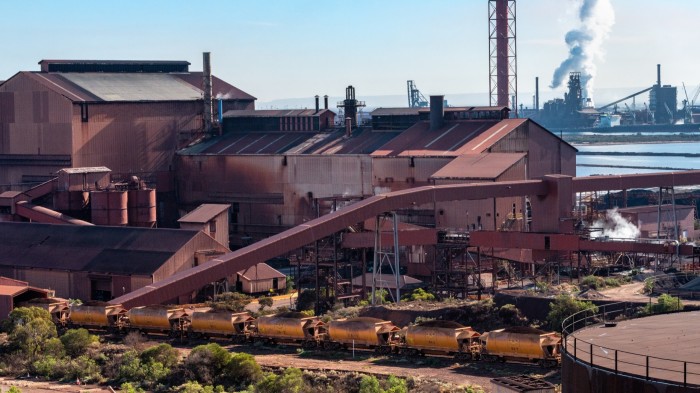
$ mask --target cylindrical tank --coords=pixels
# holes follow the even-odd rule
[[[128,196],[127,191],[94,191],[90,193],[91,201],[92,222],[97,225],[124,226],[128,224],[127,204]]]
[[[462,341],[468,341],[479,336],[479,333],[470,327],[466,327],[456,322],[444,321],[430,321],[419,324],[407,326],[405,338],[407,345],[413,348],[424,350],[433,350],[445,352],[459,352]]]
[[[88,303],[84,304],[71,306],[69,316],[71,323],[80,326],[93,326],[107,328],[105,327],[113,326],[119,315],[124,313],[127,311],[120,305],[116,305],[96,303]]]
[[[128,219],[129,225],[137,227],[153,227],[156,222],[156,189],[136,189],[128,191]]]
[[[168,330],[181,319],[188,316],[184,308],[180,308],[163,306],[143,306],[130,309],[127,314],[131,328],[140,329]]]
[[[66,212],[82,211],[87,208],[89,200],[89,193],[85,191],[56,191],[54,194],[53,205],[55,210]]]
[[[214,334],[229,335],[244,333],[247,329],[247,327],[254,319],[248,312],[234,313],[222,311],[210,310],[196,310],[191,316],[191,323],[190,327],[193,332]]]
[[[485,346],[485,354],[502,357],[511,357],[531,360],[538,359],[553,359],[558,357],[561,338],[559,334],[554,332],[549,333],[536,329],[524,327],[513,327],[515,328],[501,329],[485,333],[480,337]]]
[[[318,317],[308,317],[301,313],[289,312],[257,318],[255,323],[259,335],[274,339],[291,340],[301,340],[312,339],[318,332],[318,326],[323,324]]]
[[[368,346],[376,346],[389,344],[392,340],[392,335],[400,330],[390,321],[386,321],[374,318],[362,317],[357,318],[341,319],[329,322],[327,326],[327,332],[330,341],[338,342],[344,344],[352,344]]]

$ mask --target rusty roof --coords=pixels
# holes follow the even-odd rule
[[[265,263],[259,263],[244,270],[238,271],[237,274],[250,281],[268,280],[276,278],[286,278],[285,274],[282,273],[271,267]]]
[[[3,240],[0,244],[0,266],[53,269],[75,271],[90,271],[104,273],[133,274],[150,275],[177,252],[182,247],[200,233],[199,231],[166,229],[100,226],[84,226],[7,222],[0,222],[0,236]]]
[[[394,107],[388,107],[386,108],[380,107],[375,109],[371,112],[371,116],[388,116],[411,115],[419,115],[419,111],[421,108]]]
[[[624,213],[657,213],[659,209],[659,205],[649,205],[647,206],[639,206],[635,207],[619,208],[617,212]],[[691,210],[696,208],[692,205],[681,205],[677,204],[673,205],[669,204],[665,204],[660,206],[661,212],[666,212],[673,211],[675,205],[675,210]]]
[[[232,206],[228,204],[202,204],[196,208],[179,219],[178,222],[183,223],[199,223],[203,224],[208,222],[220,214],[228,210]]]
[[[201,88],[202,72],[180,73],[59,73],[35,72],[19,72],[74,102],[114,102],[167,101],[184,101],[201,100],[203,95]],[[212,81],[214,95],[227,99],[256,100],[254,97],[227,83],[213,76]]]
[[[478,180],[495,180],[508,169],[515,165],[525,157],[527,153],[483,153],[475,155],[463,155],[459,156],[447,164],[442,168],[429,177],[432,179]]]
[[[283,110],[231,110],[224,112],[223,117],[226,118],[251,117],[290,117],[313,116],[319,116],[327,112],[334,112],[328,109],[320,109],[317,111],[314,109],[285,109]]]
[[[224,135],[180,151],[179,154],[222,154],[226,155],[245,154],[368,154],[399,134],[398,132],[374,132],[368,129],[354,130],[351,137],[346,137],[343,129],[331,132],[303,132],[299,131],[277,132],[237,132]]]
[[[448,121],[440,128],[436,130],[430,130],[430,124],[426,121],[419,122],[402,133],[372,153],[373,156],[455,156],[461,154],[461,148],[485,133],[502,121],[496,120],[490,120],[476,121]]]
[[[62,172],[68,174],[72,174],[95,173],[108,173],[112,170],[103,166],[98,167],[86,167],[68,168],[64,168],[57,171],[60,173]]]
[[[391,274],[386,274],[380,273],[377,277],[377,287],[388,289],[396,289],[396,278]],[[401,289],[408,285],[417,285],[422,284],[422,281],[407,275],[399,275],[399,285]],[[365,273],[365,284],[368,288],[372,286],[373,278],[373,273]],[[353,286],[362,286],[362,275],[353,278],[352,281]]]

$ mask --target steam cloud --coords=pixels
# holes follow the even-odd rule
[[[568,32],[564,38],[569,48],[569,57],[555,70],[550,88],[558,88],[567,77],[569,72],[581,72],[581,82],[585,97],[592,97],[593,87],[592,81],[596,75],[597,70],[595,62],[603,57],[602,43],[608,36],[615,21],[614,10],[610,0],[582,0],[579,11],[580,27]]]
[[[637,226],[623,218],[616,208],[606,211],[606,218],[603,220],[598,220],[592,224],[592,228],[602,228],[602,231],[591,232],[591,238],[605,237],[606,236],[610,238],[621,239],[629,239],[638,238],[641,234]]]

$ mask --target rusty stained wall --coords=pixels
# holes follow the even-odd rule
[[[79,104],[72,105],[72,114],[74,131],[72,148],[74,153],[73,165],[77,167],[106,166],[116,173],[135,173],[167,171],[171,165],[174,153],[182,142],[201,129],[201,105],[196,102],[164,102],[162,103],[109,103],[87,104],[88,118],[87,122],[81,121],[81,108]]]
[[[323,155],[255,155],[237,156],[177,156],[177,169],[180,173],[179,192],[182,203],[193,207],[204,202],[232,204],[231,235],[244,234],[266,236],[317,217],[314,199],[338,196],[372,195],[371,174],[371,157],[360,155],[327,156]]]
[[[0,118],[0,154],[70,154],[71,114],[71,101],[59,94],[34,81],[25,74],[19,74],[0,87],[0,107],[2,111]]]
[[[474,230],[478,229],[489,230],[499,229],[518,230],[522,229],[523,221],[508,222],[508,217],[512,212],[514,203],[516,207],[516,214],[525,212],[525,197],[512,197],[508,198],[499,198],[495,200],[495,217],[494,213],[494,198],[469,201],[442,202],[436,204],[436,225],[440,228],[450,228],[458,230]],[[525,180],[526,164],[524,157],[495,180],[502,181]],[[437,185],[471,183],[489,183],[492,181],[484,180],[480,181],[476,180],[471,181],[457,180],[442,180],[435,183]]]
[[[160,281],[172,275],[177,272],[188,269],[195,266],[195,253],[198,251],[205,251],[212,250],[223,254],[230,252],[229,248],[215,241],[212,237],[200,232],[191,240],[177,251],[173,256],[154,272],[153,277],[153,281]],[[133,286],[132,290],[138,288]]]
[[[372,157],[372,175],[373,195],[377,195],[382,193],[429,185],[433,184],[429,181],[430,176],[454,159],[454,156],[440,157]]]
[[[15,271],[12,278],[28,282],[30,286],[55,290],[56,296],[66,298],[71,297],[76,293],[73,290],[71,281],[72,279],[71,272],[65,271],[38,269],[28,269],[19,267],[14,269]]]

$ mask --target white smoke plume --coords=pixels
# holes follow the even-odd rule
[[[591,232],[591,238],[607,237],[615,239],[632,239],[637,238],[641,235],[639,228],[634,224],[622,217],[616,208],[607,211],[605,219],[598,220],[592,224],[591,229],[602,229]]]
[[[219,93],[217,93],[215,97],[215,99],[228,99],[232,98],[232,94],[230,93],[223,94]]]
[[[602,44],[608,36],[615,21],[614,10],[610,0],[582,0],[578,14],[581,25],[576,29],[570,31],[565,35],[565,40],[569,48],[569,55],[554,72],[550,88],[558,88],[567,78],[569,72],[581,72],[581,81],[584,97],[592,97],[594,79],[597,71],[596,62],[603,59]]]

